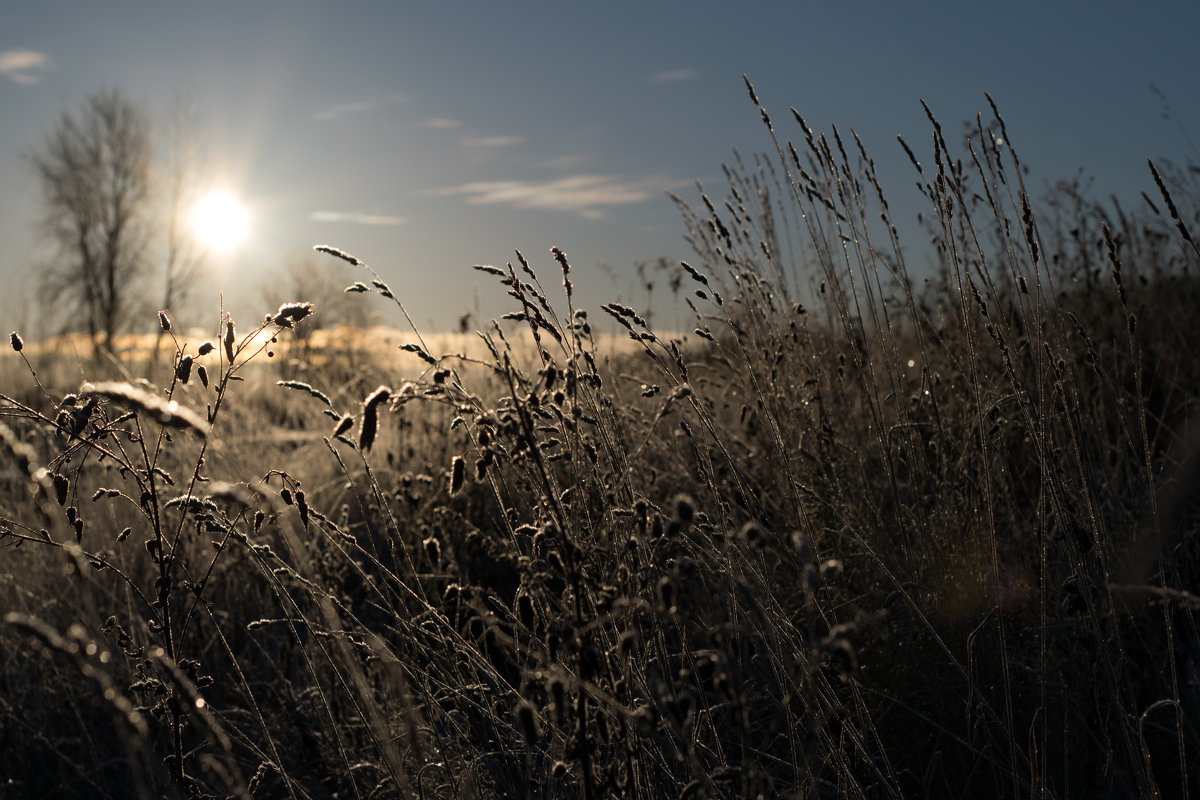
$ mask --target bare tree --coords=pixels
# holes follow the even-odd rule
[[[112,352],[113,339],[128,318],[139,288],[136,280],[147,271],[150,229],[151,167],[153,156],[152,127],[148,116],[118,90],[106,90],[90,97],[77,112],[65,111],[42,145],[27,156],[41,182],[43,206],[41,224],[49,240],[57,246],[58,256],[46,274],[46,287],[68,327],[86,329],[99,351]]]

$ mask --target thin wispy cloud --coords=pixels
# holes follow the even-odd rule
[[[320,121],[328,121],[337,119],[344,116],[367,112],[386,106],[406,101],[406,96],[399,94],[392,94],[382,97],[350,101],[334,104],[318,111],[313,114],[313,118]]]
[[[436,129],[451,129],[460,127],[461,123],[457,120],[445,118],[433,118],[424,121],[425,127]]]
[[[8,50],[0,52],[0,73],[14,82],[23,85],[32,85],[38,83],[40,79],[39,72],[51,69],[53,65],[50,59],[46,54],[32,50]]]
[[[310,219],[319,222],[365,225],[374,225],[391,226],[402,225],[406,223],[405,217],[361,212],[357,211],[344,212],[336,211],[321,210],[310,213]]]
[[[493,136],[483,136],[467,137],[461,140],[461,144],[465,147],[475,149],[489,149],[515,146],[521,144],[524,140],[521,136],[501,135],[495,135]]]
[[[699,73],[695,70],[687,68],[678,68],[674,69],[662,70],[651,74],[649,77],[650,83],[660,84],[681,82],[694,79],[698,77]]]
[[[552,170],[561,171],[576,169],[593,160],[594,156],[585,154],[566,154],[568,155],[551,156],[537,162],[537,166]]]
[[[554,210],[572,213],[591,219],[603,217],[607,208],[641,203],[671,187],[682,183],[660,176],[649,176],[633,179],[612,175],[578,174],[545,181],[522,181],[518,180],[475,182],[432,190],[424,194],[439,196],[462,196],[469,205],[509,205],[522,209]]]

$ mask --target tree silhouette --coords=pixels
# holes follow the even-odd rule
[[[98,352],[112,352],[113,339],[130,315],[134,298],[141,292],[137,281],[147,270],[150,232],[151,170],[153,155],[152,126],[149,116],[118,90],[106,90],[89,97],[77,112],[65,110],[43,144],[27,156],[40,181],[42,192],[41,226],[48,239],[57,247],[57,256],[45,275],[45,287],[66,329],[82,329],[89,333]]]

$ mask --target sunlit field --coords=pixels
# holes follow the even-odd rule
[[[679,208],[694,256],[675,271],[675,299],[690,330],[655,331],[642,308],[579,305],[568,258],[556,250],[475,269],[483,288],[510,298],[507,318],[455,335],[414,330],[402,298],[340,241],[319,256],[361,271],[356,291],[388,308],[388,327],[316,329],[322,309],[285,295],[254,320],[214,316],[210,328],[182,332],[164,314],[154,335],[114,340],[115,359],[93,359],[89,339],[24,342],[16,331],[0,367],[0,797],[504,798],[1185,797],[1200,794],[1200,407],[1199,169],[1150,163],[1145,196],[1098,200],[1070,181],[1034,197],[996,109],[949,143],[931,114],[931,139],[871,157],[910,159],[925,207],[892,208],[858,139],[759,108],[778,150],[728,167],[728,183]],[[900,243],[895,220],[919,214],[930,241]]]
[[[418,356],[410,359],[397,358],[397,350],[405,346],[422,343],[447,357],[460,357],[465,365],[485,359],[491,353],[484,338],[477,333],[417,332],[396,327],[376,326],[368,328],[338,326],[312,330],[299,340],[289,336],[279,337],[276,328],[264,328],[246,345],[262,351],[262,356],[253,362],[251,370],[261,368],[303,370],[327,367],[353,371],[353,364],[365,371],[378,366],[380,361],[411,362],[393,364],[391,368],[403,373],[405,366],[409,366],[408,375],[415,378],[430,366]],[[115,337],[112,348],[117,362],[131,374],[141,375],[173,366],[174,346],[189,344],[194,349],[217,334],[196,327],[165,340],[162,333],[128,334]],[[35,364],[60,372],[86,373],[94,368],[96,357],[91,341],[86,334],[65,334],[27,345],[22,351]],[[597,353],[610,357],[628,356],[643,349],[626,335],[606,332],[593,335]],[[524,347],[530,340],[511,322],[503,324],[504,331],[518,330],[513,356],[523,361],[538,359],[538,350]],[[215,349],[203,356],[192,355],[194,364],[219,365],[219,353]],[[1,356],[7,369],[29,374],[9,350]],[[682,342],[690,338],[677,333],[666,333],[668,337]]]

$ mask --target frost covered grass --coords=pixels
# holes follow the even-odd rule
[[[922,191],[935,268],[910,269],[873,163],[856,137],[811,131],[794,111],[785,127],[760,107],[777,151],[727,168],[728,186],[681,208],[695,257],[679,267],[673,286],[695,321],[687,336],[653,330],[644,311],[617,303],[577,308],[567,255],[477,268],[513,300],[508,320],[484,328],[471,352],[417,332],[344,370],[344,358],[279,368],[301,315],[288,303],[253,330],[220,318],[206,347],[166,331],[175,356],[154,384],[29,385],[0,396],[0,534],[3,538],[0,645],[0,769],[15,796],[466,797],[1186,796],[1197,792],[1200,703],[1200,568],[1194,488],[1200,473],[1197,213],[1195,171],[1152,165],[1151,192],[1124,205],[1095,202],[1071,183],[1035,199],[995,108],[953,149],[931,113],[932,153],[908,152]],[[365,272],[363,289],[393,302],[402,324],[404,291]],[[597,343],[611,329],[630,342],[621,353]],[[325,247],[326,254],[365,268],[352,254]]]

